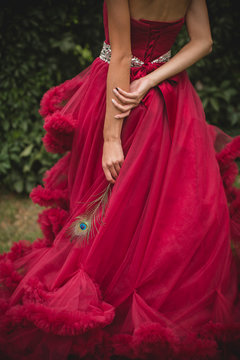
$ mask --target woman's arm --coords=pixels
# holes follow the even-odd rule
[[[117,138],[120,138],[122,123],[123,120],[117,121],[114,117],[118,112],[114,106],[112,100],[114,97],[113,89],[118,86],[129,92],[130,76],[131,54],[130,27],[130,17],[128,0],[106,0],[108,16],[108,21],[109,37],[111,49],[111,59],[109,65],[107,77],[106,106],[106,112],[104,126],[104,131],[103,135],[105,140]]]
[[[182,49],[165,64],[141,78],[133,82],[130,86],[131,91],[129,92],[123,91],[120,86],[119,91],[114,90],[114,94],[118,97],[118,102],[113,104],[121,112],[114,116],[119,119],[123,118],[129,115],[131,109],[137,106],[150,88],[154,87],[163,81],[175,75],[184,70],[211,52],[213,43],[211,33],[206,2],[206,0],[192,0],[188,8],[186,16],[186,24],[190,40]]]
[[[108,23],[109,37],[111,49],[111,59],[109,64],[107,78],[106,101],[106,109],[103,133],[104,142],[103,146],[102,167],[107,180],[114,184],[120,171],[124,158],[121,142],[121,133],[123,118],[121,120],[117,120],[114,116],[119,112],[114,106],[112,99],[114,96],[113,90],[116,86],[120,86],[127,91],[129,91],[130,77],[131,55],[130,24],[130,16],[128,0],[106,0],[108,16]]]
[[[211,52],[213,43],[211,33],[206,2],[206,0],[192,0],[189,6],[186,16],[186,24],[190,40],[181,50],[166,63],[159,68],[148,74],[146,76],[150,81],[151,87],[155,86],[164,80],[184,70]]]

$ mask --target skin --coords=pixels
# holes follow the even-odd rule
[[[124,118],[128,116],[131,110],[138,105],[149,90],[153,87],[170,77],[184,70],[208,54],[212,51],[212,39],[206,3],[206,0],[174,0],[170,1],[160,0],[106,0],[108,11],[108,17],[109,35],[112,53],[107,76],[106,111],[103,134],[104,140],[102,162],[102,166],[107,180],[112,183],[115,183],[124,160],[124,156],[121,143],[121,131]],[[186,25],[190,40],[182,49],[165,64],[145,76],[130,83],[131,46],[130,33],[130,16],[136,19],[140,18],[159,21],[173,21],[181,18],[186,15]]]

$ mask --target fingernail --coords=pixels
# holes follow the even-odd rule
[[[120,116],[116,115],[113,117],[118,119],[119,117]]]
[[[110,99],[113,100],[111,101],[115,103],[115,100],[114,99]]]

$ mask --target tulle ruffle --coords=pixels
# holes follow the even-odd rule
[[[34,353],[33,344],[44,342],[46,347],[48,343],[54,344],[55,348],[50,351],[50,344],[46,355],[50,358],[66,359],[68,355],[76,356],[76,359],[109,360],[115,355],[119,359],[135,359],[156,360],[160,358],[164,360],[222,360],[224,352],[229,360],[237,360],[240,353],[240,325],[225,325],[218,323],[209,322],[196,331],[192,331],[171,326],[166,327],[161,322],[147,321],[136,327],[132,334],[114,334],[107,326],[114,321],[115,311],[114,307],[103,300],[99,285],[90,278],[81,267],[63,286],[55,289],[48,289],[37,277],[30,277],[25,283],[21,292],[21,302],[10,304],[8,298],[0,302],[1,315],[5,315],[0,327],[0,352],[11,359],[29,359],[40,360],[39,353]],[[9,274],[12,281],[3,283],[9,290],[9,297],[22,277],[16,277],[16,271],[7,266],[3,272],[3,262],[7,265],[10,258],[17,260],[26,255],[30,249],[25,243],[14,245],[8,255],[1,259],[1,278],[7,279]],[[135,315],[153,311],[135,291],[132,296],[132,311]],[[61,344],[65,344],[67,353],[58,354]],[[70,300],[68,293],[75,294]],[[22,334],[29,337],[23,341]],[[14,339],[14,349],[10,343]]]
[[[66,154],[56,162],[52,168],[46,171],[43,177],[43,186],[41,185],[36,186],[30,193],[30,197],[34,203],[47,207],[50,206],[59,208],[59,209],[67,211],[69,208],[68,180],[67,176],[70,158],[70,152]],[[63,217],[63,212],[59,211],[60,216]],[[39,219],[40,223],[42,222],[43,216]],[[57,211],[55,208],[55,214]]]
[[[238,262],[240,259],[240,187],[236,186],[236,182],[239,176],[239,169],[238,165],[236,161],[240,156],[240,136],[232,137],[226,133],[217,126],[208,124],[209,132],[212,137],[213,142],[216,153],[216,158],[218,162],[221,175],[227,200],[229,207],[230,220],[231,238],[234,251],[238,258]],[[239,267],[240,269],[240,262]]]
[[[74,131],[77,125],[77,118],[70,113],[66,114],[62,111],[68,102],[81,86],[85,80],[89,77],[92,68],[92,64],[91,64],[75,77],[66,81],[59,85],[51,88],[44,94],[40,103],[39,113],[44,119],[44,123],[43,128],[47,131],[42,139],[42,140],[45,147],[48,152],[57,153],[64,153],[71,149],[72,140],[74,135]]]

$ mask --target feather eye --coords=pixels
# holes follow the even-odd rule
[[[110,194],[111,186],[110,182],[107,187],[99,197],[88,203],[86,211],[82,214],[78,215],[75,219],[71,224],[67,230],[67,234],[70,235],[70,239],[71,243],[74,239],[77,239],[80,245],[80,246],[84,246],[89,243],[89,238],[95,235],[99,230],[99,225],[104,224],[103,219]]]

